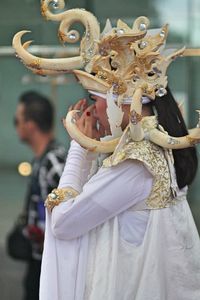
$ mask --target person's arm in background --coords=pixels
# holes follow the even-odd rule
[[[66,157],[66,152],[63,146],[57,146],[57,148],[54,148],[48,152],[42,162],[39,173],[39,178],[38,178],[41,191],[41,195],[44,202],[47,196],[52,190],[52,189],[57,187],[61,176],[63,171],[64,166]]]
[[[38,176],[34,190],[36,194],[31,197],[37,197],[35,202],[33,202],[32,211],[29,218],[35,218],[30,223],[27,228],[28,235],[30,239],[40,246],[42,252],[44,236],[45,220],[45,211],[44,202],[48,194],[53,188],[57,187],[60,177],[63,171],[66,156],[64,147],[61,146],[54,142],[50,144],[48,151],[41,160],[39,169]]]

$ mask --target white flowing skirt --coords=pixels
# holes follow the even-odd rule
[[[146,228],[139,246],[127,239],[127,237],[136,234],[134,223],[134,214],[138,212],[127,211],[93,230],[89,233],[88,256],[86,278],[86,286],[83,300],[200,300],[200,242],[196,227],[189,207],[187,201],[183,200],[176,205],[163,209],[150,211]],[[131,212],[133,215],[133,223],[131,226],[130,217]],[[126,213],[130,221],[126,223]]]

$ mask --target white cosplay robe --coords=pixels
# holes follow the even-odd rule
[[[166,208],[147,210],[141,210],[141,206],[149,196],[153,185],[153,177],[142,162],[128,160],[110,168],[102,168],[84,184],[88,168],[83,166],[80,162],[86,161],[86,166],[91,164],[87,160],[85,150],[76,144],[71,147],[71,153],[75,153],[74,173],[72,166],[61,181],[61,186],[70,186],[79,191],[80,195],[61,204],[53,209],[52,213],[47,212],[45,240],[40,285],[40,300],[98,300],[102,299],[109,300],[196,300],[200,299],[200,245],[199,238],[186,198],[186,190],[179,191],[177,203]],[[68,157],[68,166],[70,165]]]

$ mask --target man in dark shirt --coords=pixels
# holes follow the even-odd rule
[[[45,97],[39,93],[30,91],[25,93],[20,97],[15,116],[15,122],[16,130],[20,140],[24,142],[30,146],[34,154],[34,158],[32,162],[32,172],[29,181],[25,204],[26,225],[24,232],[25,235],[30,239],[32,247],[32,258],[27,263],[27,269],[25,277],[25,293],[24,300],[39,300],[39,282],[44,235],[45,219],[45,215],[44,202],[47,196],[58,184],[60,176],[63,170],[65,159],[65,148],[55,141],[53,132],[54,118],[54,110],[50,101]]]

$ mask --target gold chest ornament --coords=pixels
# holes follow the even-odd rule
[[[152,209],[157,209],[164,208],[176,203],[175,199],[172,193],[171,186],[171,178],[170,169],[166,157],[166,153],[162,148],[148,140],[147,139],[137,142],[129,140],[128,136],[129,132],[127,135],[126,140],[121,147],[119,146],[113,154],[104,160],[103,167],[110,167],[115,166],[124,161],[128,159],[136,160],[141,161],[153,176],[154,177],[152,190],[149,196],[145,201],[147,208]],[[146,126],[154,127],[157,123],[155,117],[148,117],[143,124],[144,132]],[[148,132],[145,133],[148,135]]]

